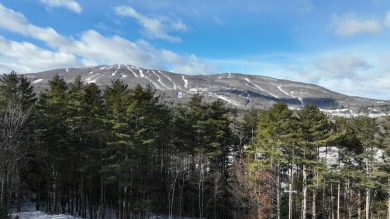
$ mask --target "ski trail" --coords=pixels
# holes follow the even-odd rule
[[[272,96],[278,99],[279,97],[276,95],[266,90],[265,90],[259,86],[253,83],[250,79],[246,78],[244,78],[247,82],[254,86],[258,89],[266,93],[267,93]]]
[[[38,79],[32,82],[31,83],[33,84],[41,82],[43,79]]]
[[[160,71],[158,71],[158,72],[168,79],[173,85],[173,89],[176,90],[177,88],[176,84],[171,78]]]
[[[128,76],[124,74],[121,73],[121,79],[127,78]]]
[[[226,97],[219,95],[217,95],[218,98],[227,102],[233,105],[238,106],[240,105],[238,104],[234,101],[231,100]]]
[[[96,74],[91,76],[85,79],[85,82],[88,83],[96,83],[96,81],[99,77],[100,73],[98,73]]]
[[[140,77],[143,78],[146,76],[144,75],[142,69],[139,69]]]
[[[159,75],[154,71],[151,72],[158,78],[157,81],[164,87],[169,90],[171,89],[165,85],[162,81]]]
[[[103,70],[108,67],[106,66],[104,66],[99,69],[101,70]]]
[[[88,74],[93,74],[93,71],[92,71]]]
[[[298,97],[297,99],[301,102],[301,106],[304,107],[304,103],[302,98]]]
[[[112,76],[115,76],[118,70],[120,69],[121,65],[122,64],[119,64],[117,69],[112,73]]]
[[[282,85],[276,85],[276,86],[280,91],[286,95],[286,96],[296,98],[284,90],[282,89]]]
[[[294,98],[292,99],[297,99],[301,102],[301,106],[304,106],[304,103],[302,98],[301,97],[297,97],[294,95],[290,93],[289,93],[286,91],[282,89],[282,85],[275,85],[280,91],[289,97]]]
[[[187,88],[188,88],[188,80],[185,79],[184,75],[182,75],[182,78],[184,82],[184,87]]]
[[[125,65],[130,72],[136,77],[138,78],[139,77],[129,66]]]
[[[246,98],[248,101],[246,105],[250,104],[251,103],[250,94],[249,95],[248,91],[245,90]]]
[[[107,69],[107,70],[112,68],[114,66],[109,66]]]
[[[156,88],[156,89],[165,90],[159,86],[159,85],[149,78],[147,77],[143,77],[145,78],[151,82]]]

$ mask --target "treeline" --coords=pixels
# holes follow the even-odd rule
[[[257,110],[239,111],[226,107],[222,101],[205,101],[201,95],[195,94],[188,103],[174,105],[166,102],[149,86],[130,88],[120,80],[115,80],[102,91],[95,83],[85,84],[79,76],[70,84],[56,74],[49,82],[47,89],[36,95],[31,83],[23,76],[12,72],[0,78],[0,215],[7,215],[11,205],[20,210],[22,202],[28,200],[36,202],[36,209],[54,213],[68,213],[86,218],[142,218],[150,213],[167,215],[173,218],[189,217],[212,218],[390,218],[389,138],[387,118],[356,117],[351,119],[341,118],[330,118],[310,103],[298,111],[292,111],[284,103],[277,103],[269,110]]]

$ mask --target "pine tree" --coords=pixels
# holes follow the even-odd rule
[[[320,181],[324,173],[324,163],[319,160],[319,151],[321,147],[325,147],[330,140],[333,140],[332,132],[330,123],[328,121],[328,117],[315,106],[311,104],[306,104],[299,114],[301,126],[302,140],[299,148],[300,152],[302,169],[302,218],[305,219],[307,214],[308,190],[307,192],[309,186],[311,188],[312,196],[312,217],[317,217],[317,194],[320,187]],[[310,174],[314,177],[307,178]]]
[[[36,99],[30,82],[23,76],[18,75],[13,71],[9,74],[4,74],[0,79],[0,177],[1,181],[0,202],[0,215],[7,213],[12,196],[16,196],[17,209],[20,209],[20,203],[24,191],[23,184],[21,179],[24,168],[28,160],[26,156],[31,148],[31,142],[33,130],[29,125],[32,125],[31,113],[33,105]]]

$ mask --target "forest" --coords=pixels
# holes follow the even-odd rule
[[[171,218],[189,217],[194,218],[226,219],[299,218],[327,218],[331,219],[352,218],[390,218],[390,118],[371,118],[367,116],[348,118],[328,116],[315,106],[309,103],[300,110],[292,110],[282,102],[275,103],[271,109],[240,110],[227,107],[222,100],[206,101],[202,95],[195,94],[188,103],[178,104],[164,101],[150,86],[130,88],[120,80],[115,80],[103,89],[94,83],[84,83],[79,76],[69,84],[57,74],[50,80],[46,89],[37,93],[28,79],[24,76],[11,72],[0,77],[0,217],[7,215],[12,205],[19,211],[24,202],[34,202],[37,210],[54,213],[66,213],[90,219],[118,218],[144,218],[150,213]]]

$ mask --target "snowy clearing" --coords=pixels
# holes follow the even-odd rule
[[[184,87],[187,88],[188,88],[188,80],[186,80],[184,76],[183,74],[182,79],[184,82]]]
[[[22,212],[14,213],[10,215],[12,219],[16,218],[21,219],[81,219],[80,217],[76,217],[71,215],[58,214],[60,215],[51,214],[47,214],[41,211],[36,211],[32,212]]]

